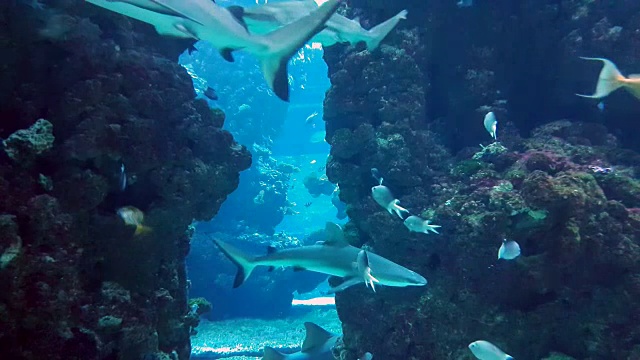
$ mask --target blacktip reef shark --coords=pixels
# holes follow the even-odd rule
[[[307,42],[325,27],[325,23],[334,13],[339,5],[339,0],[329,0],[313,12],[307,13],[285,26],[264,35],[251,35],[239,15],[243,9],[239,7],[224,8],[209,0],[85,0],[93,4],[152,25],[160,35],[182,38],[189,38],[206,41],[218,49],[225,60],[233,61],[232,51],[241,49],[259,58],[263,74],[269,86],[280,99],[289,102],[289,89],[287,69],[288,60]]]
[[[358,19],[351,20],[339,14],[333,14],[326,23],[326,28],[314,36],[311,41],[320,43],[324,46],[330,46],[339,43],[349,43],[354,46],[360,42],[365,42],[369,51],[376,49],[381,41],[389,34],[402,19],[406,19],[408,11],[402,10],[398,14],[369,30],[362,28]],[[254,6],[243,9],[242,17],[251,33],[264,34],[286,25],[308,14],[319,7],[314,0],[292,0],[288,1]]]
[[[342,336],[338,334],[332,333],[311,322],[304,322],[306,333],[305,338],[302,344],[300,351],[289,354],[282,353],[268,346],[264,348],[263,360],[335,360],[333,350]],[[369,353],[365,353],[359,360],[371,360],[373,356]]]
[[[366,279],[358,268],[358,259],[361,249],[348,244],[339,225],[330,222],[326,224],[325,230],[327,237],[326,241],[312,245],[286,249],[277,251],[271,247],[266,255],[254,257],[245,253],[231,245],[219,240],[213,240],[221,250],[238,268],[233,287],[236,288],[243,284],[257,266],[266,266],[272,269],[276,267],[292,267],[296,270],[307,270],[344,278],[344,281],[339,285],[330,289],[327,293],[335,293],[357,284],[364,283]],[[374,253],[367,251],[367,262],[371,275],[375,276],[376,284],[394,287],[423,286],[427,284],[427,280],[417,273]]]

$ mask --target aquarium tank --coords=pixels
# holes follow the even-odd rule
[[[640,3],[636,0],[405,0],[3,0],[0,4],[0,360],[255,360],[561,360],[640,359],[640,134]]]

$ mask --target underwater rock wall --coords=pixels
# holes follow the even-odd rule
[[[345,227],[348,240],[356,246],[362,245],[427,277],[427,288],[380,288],[375,295],[362,285],[338,294],[336,301],[344,332],[347,359],[354,359],[368,351],[381,359],[418,359],[472,358],[466,346],[477,339],[490,340],[517,359],[541,359],[556,351],[577,359],[636,358],[640,353],[638,278],[640,274],[640,221],[637,198],[639,154],[622,148],[634,146],[627,133],[617,139],[603,126],[587,122],[600,115],[609,129],[619,128],[633,116],[633,111],[600,114],[594,103],[575,97],[574,92],[592,93],[600,67],[578,60],[577,55],[613,57],[622,69],[638,59],[630,57],[640,26],[638,4],[579,1],[482,2],[469,8],[458,9],[453,1],[416,1],[408,5],[353,0],[348,15],[371,14],[371,24],[391,16],[403,5],[409,8],[408,30],[394,32],[374,54],[338,45],[325,50],[332,86],[325,101],[324,117],[332,153],[326,169],[330,180],[338,184],[350,221]],[[376,184],[369,169],[376,167],[402,206],[442,227],[439,234],[410,233],[395,214],[389,214],[371,199],[370,188]],[[495,145],[475,149],[465,147],[491,140],[482,127],[482,116],[493,109],[502,125],[497,137],[506,148]],[[514,261],[496,260],[503,237],[519,241],[523,256]],[[622,92],[607,100],[607,109],[620,108],[635,100]],[[616,23],[623,27],[619,36],[604,37],[597,34],[617,34]],[[574,39],[574,51],[568,52],[567,40]],[[566,115],[575,120],[550,122]],[[520,137],[518,132],[532,134],[527,140]],[[443,145],[459,153],[454,158]]]
[[[6,359],[141,359],[189,358],[191,322],[187,321],[187,283],[184,261],[189,249],[192,220],[210,220],[224,200],[238,185],[239,172],[251,166],[251,156],[223,127],[224,114],[210,110],[203,101],[196,101],[190,77],[175,60],[186,44],[159,38],[151,29],[81,1],[22,2],[11,1],[0,4],[2,66],[6,71],[0,72],[0,135],[5,141],[0,157],[0,215],[0,353]],[[144,224],[153,230],[148,234],[134,235],[135,227],[127,226],[116,214],[116,208],[132,205],[145,212]],[[121,164],[126,168],[127,188],[121,192]]]

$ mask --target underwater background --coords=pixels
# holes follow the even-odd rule
[[[240,48],[229,63],[209,42],[161,36],[149,25],[82,0],[4,0],[0,2],[0,238],[0,359],[171,359],[262,358],[266,360],[477,359],[640,359],[640,136],[637,132],[640,104],[640,66],[640,3],[636,0],[342,0],[337,14],[358,21],[365,30],[408,11],[376,49],[346,43],[324,46],[310,40],[288,60],[289,103],[279,99],[263,76],[258,59]],[[236,288],[237,261],[220,247],[220,240],[254,256],[285,254],[287,250],[331,245],[334,234],[327,222],[339,224],[344,242],[361,250],[346,267],[360,283],[330,295],[340,279],[281,263],[257,268]],[[427,284],[388,277],[371,256],[376,254],[426,278]],[[254,8],[288,1],[217,0],[218,6]],[[363,265],[382,284],[363,283],[362,253],[372,261]],[[610,59],[622,73],[599,75],[607,61],[580,58]],[[602,87],[625,88],[590,99],[575,95],[592,93]],[[374,189],[383,186],[394,195],[381,203]],[[305,351],[315,334],[319,351]],[[308,325],[309,321],[330,332],[332,337]]]

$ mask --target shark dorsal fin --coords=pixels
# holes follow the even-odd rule
[[[331,222],[327,222],[325,228],[325,233],[326,239],[322,245],[328,246],[343,247],[349,245],[347,241],[344,238],[343,230],[340,226],[336,224]]]
[[[286,359],[286,355],[281,353],[278,351],[266,345],[263,351],[263,360],[282,360]]]
[[[233,5],[226,8],[233,16],[238,23],[241,24],[248,32],[248,28],[246,23],[244,19],[245,14],[244,8],[240,6],[234,5]]]
[[[301,352],[307,352],[326,343],[326,342],[335,335],[329,332],[317,325],[311,322],[305,322],[304,324],[306,331],[306,336],[304,340],[301,348]]]

